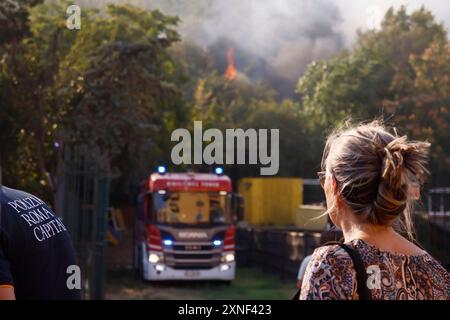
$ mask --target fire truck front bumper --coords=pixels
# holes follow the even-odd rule
[[[159,263],[148,263],[148,268],[144,274],[144,278],[149,281],[172,280],[221,280],[230,281],[234,280],[236,263],[234,262],[223,263],[215,267],[208,269],[175,269]]]

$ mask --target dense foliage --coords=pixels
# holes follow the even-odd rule
[[[192,126],[193,120],[203,120],[204,127],[229,128],[280,128],[280,176],[314,177],[319,165],[324,137],[332,127],[349,118],[359,121],[382,117],[415,139],[429,139],[432,143],[432,168],[434,184],[444,185],[449,177],[450,153],[450,80],[450,48],[444,27],[436,23],[433,16],[424,8],[408,15],[404,9],[387,11],[380,30],[360,33],[354,48],[330,59],[313,62],[299,80],[297,88],[298,100],[277,100],[277,93],[266,85],[249,80],[243,72],[231,81],[216,71],[213,55],[194,43],[182,40],[177,29],[179,19],[160,12],[126,5],[108,5],[104,12],[93,9],[83,9],[81,30],[66,29],[66,10],[68,2],[43,3],[31,1],[22,1],[19,9],[0,8],[0,25],[2,29],[0,40],[0,136],[3,183],[37,193],[51,200],[58,186],[63,150],[67,147],[85,146],[111,173],[114,194],[125,194],[159,163],[170,163],[170,133],[174,128]],[[255,166],[230,166],[225,169],[235,178],[258,174]]]

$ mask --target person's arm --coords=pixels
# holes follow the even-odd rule
[[[10,285],[0,285],[0,300],[14,300],[16,299],[14,291],[14,287]]]
[[[356,289],[356,283],[355,279],[356,275],[352,260],[345,250],[338,246],[329,245],[316,249],[306,270],[301,289],[300,300],[350,300],[355,297]]]
[[[302,261],[299,270],[297,278],[297,289],[301,289],[302,285],[302,283],[305,273],[306,269],[308,264],[311,259],[312,255],[307,255]]]
[[[10,263],[7,257],[4,253],[4,249],[5,243],[7,243],[5,234],[4,234],[2,229],[0,229],[0,300],[16,300],[14,288],[14,283],[10,268]]]

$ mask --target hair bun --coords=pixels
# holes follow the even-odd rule
[[[384,147],[385,155],[382,164],[382,173],[381,175],[382,181],[386,181],[391,187],[393,189],[398,189],[402,182],[401,176],[404,168],[404,155],[408,148],[408,144],[405,136],[401,136],[403,137],[396,138],[386,145],[385,149]]]
[[[382,161],[381,176],[377,194],[373,204],[378,218],[382,221],[389,220],[403,212],[406,206],[408,198],[408,188],[412,179],[418,180],[422,180],[426,173],[428,173],[425,167],[428,159],[429,142],[408,142],[406,136],[396,138],[387,144],[384,150],[384,157]]]
[[[408,174],[421,181],[428,172],[426,165],[428,161],[430,143],[413,141],[408,142],[406,136],[395,138],[395,139],[388,143],[384,149],[385,153],[382,170],[382,177],[389,178],[395,187],[397,180],[393,181],[391,180],[398,174],[406,170]]]

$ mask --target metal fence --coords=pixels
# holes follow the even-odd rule
[[[450,188],[435,188],[428,190],[427,201],[427,211],[422,212],[417,215],[416,223],[417,237],[420,243],[442,264],[450,271]]]
[[[295,279],[302,259],[313,252],[321,243],[321,231],[314,231],[300,230],[294,227],[290,228],[277,227],[273,226],[263,227],[253,227],[237,228],[237,262],[239,266],[245,266],[260,267],[266,272],[277,275],[282,279],[290,280]],[[420,244],[448,270],[450,270],[450,188],[430,189],[428,200],[428,211],[419,211],[416,215],[415,224],[416,236]],[[338,240],[338,236],[326,240]]]
[[[62,218],[71,235],[77,254],[82,276],[82,293],[84,299],[102,299],[104,295],[105,271],[106,230],[107,222],[107,212],[109,205],[109,183],[108,174],[93,161],[85,150],[79,149],[74,152],[67,148],[64,152],[64,171],[63,175],[61,201]]]
[[[301,261],[305,257],[313,252],[315,248],[320,245],[321,232],[309,231],[304,231],[293,228],[261,227],[250,227],[246,228],[237,228],[237,262],[239,266],[246,266],[259,267],[265,272],[278,275],[282,280],[291,280],[295,281]]]

